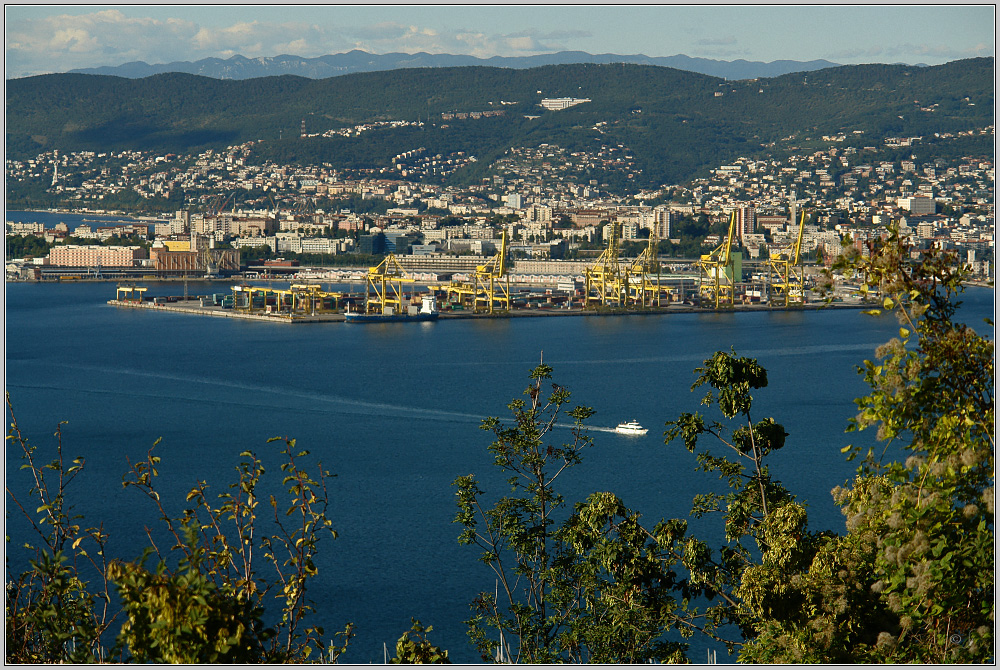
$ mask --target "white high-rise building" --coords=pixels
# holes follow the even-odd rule
[[[931,197],[912,196],[910,197],[897,199],[897,205],[900,209],[904,209],[915,215],[921,215],[934,214],[936,210],[936,203]]]
[[[667,205],[657,205],[653,210],[653,230],[660,240],[666,240],[670,237],[674,214]]]
[[[736,220],[735,225],[737,237],[741,240],[747,235],[754,234],[756,227],[756,215],[753,206],[744,206],[736,209]]]

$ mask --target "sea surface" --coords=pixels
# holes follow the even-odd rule
[[[353,620],[357,634],[342,661],[353,663],[383,662],[383,644],[391,651],[413,617],[434,628],[430,641],[449,650],[454,662],[479,662],[462,624],[475,593],[495,590],[495,579],[475,548],[459,546],[453,480],[474,472],[490,498],[510,491],[487,450],[492,436],[478,427],[485,416],[509,416],[506,404],[521,395],[540,360],[554,369],[552,380],[572,391],[572,402],[596,409],[589,422],[594,443],[581,465],[561,475],[560,489],[571,503],[597,491],[614,491],[650,525],[662,518],[687,517],[694,494],[720,486],[717,479],[695,471],[695,459],[679,444],[663,445],[664,422],[697,410],[704,389],[691,393],[695,368],[719,349],[757,358],[768,371],[769,386],[754,393],[754,419],[773,416],[790,435],[771,461],[772,473],[809,505],[811,527],[844,530],[829,490],[851,479],[855,468],[840,452],[845,444],[871,442],[875,435],[844,433],[866,387],[856,368],[899,329],[893,316],[872,317],[857,310],[464,320],[350,326],[343,324],[276,324],[114,308],[105,303],[115,295],[112,283],[5,285],[5,381],[20,429],[41,449],[53,449],[58,421],[67,457],[84,456],[85,472],[71,485],[70,496],[88,523],[104,522],[112,555],[134,560],[147,543],[143,524],[157,524],[153,504],[120,484],[129,462],[143,459],[158,438],[162,493],[169,509],[180,511],[184,493],[199,479],[221,492],[233,481],[239,452],[249,449],[262,456],[268,468],[266,489],[280,493],[279,446],[266,439],[289,436],[337,476],[330,481],[331,513],[339,538],[323,542],[311,593],[328,636]],[[980,329],[993,313],[993,290],[972,288],[965,294],[964,320]],[[12,559],[28,530],[7,501],[7,528]],[[17,492],[29,487],[17,456],[8,444],[6,482]],[[634,418],[650,431],[640,438],[614,434],[613,426]],[[691,529],[708,538],[721,538],[719,519],[701,519]],[[191,295],[225,291],[225,284],[189,282]],[[149,295],[179,295],[178,286],[152,284]],[[697,642],[694,661],[704,658],[705,643]],[[557,430],[555,440],[569,439],[568,430]]]
[[[64,223],[71,232],[81,225],[86,224],[94,227],[115,225],[122,223],[143,223],[151,226],[157,221],[150,220],[141,220],[125,215],[105,215],[57,211],[22,211],[14,210],[5,212],[5,220],[11,222],[26,223],[44,223],[46,228],[53,229],[58,223]],[[156,220],[161,221],[167,221],[170,217],[166,215]]]

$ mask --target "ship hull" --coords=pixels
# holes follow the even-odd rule
[[[419,313],[415,315],[403,314],[394,315],[376,314],[367,314],[345,313],[345,319],[346,323],[383,323],[394,322],[433,321],[438,318],[438,314],[434,313]]]

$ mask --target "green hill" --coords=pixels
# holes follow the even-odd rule
[[[774,78],[733,82],[665,67],[616,64],[555,65],[522,70],[482,67],[430,68],[363,73],[318,80],[289,76],[223,81],[175,72],[138,79],[63,73],[7,81],[7,157],[24,159],[52,149],[101,151],[131,149],[182,153],[258,140],[254,157],[358,167],[385,167],[393,155],[422,145],[432,152],[466,151],[480,159],[473,167],[454,174],[456,180],[472,180],[488,161],[512,146],[558,144],[572,150],[595,150],[603,144],[622,145],[634,154],[639,184],[677,183],[736,157],[774,155],[809,138],[844,133],[859,145],[880,143],[885,136],[923,136],[981,128],[993,123],[993,58],[978,58],[932,67],[874,65],[838,67]],[[356,138],[298,138],[303,118],[310,134],[373,121],[422,121],[425,125],[373,131]],[[560,111],[544,111],[538,104],[542,98],[585,97],[591,101]],[[442,121],[442,113],[500,110],[502,117]]]

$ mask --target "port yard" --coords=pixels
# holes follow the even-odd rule
[[[507,232],[503,230],[497,254],[461,279],[451,274],[433,282],[421,282],[390,252],[378,266],[368,268],[364,294],[326,290],[318,283],[290,283],[287,288],[246,284],[232,285],[231,292],[188,298],[186,288],[183,302],[179,297],[145,297],[146,287],[119,284],[113,305],[234,318],[295,323],[346,322],[345,312],[363,314],[366,321],[430,318],[494,318],[560,316],[645,315],[705,311],[765,311],[863,307],[867,303],[853,292],[811,302],[800,252],[801,240],[806,218],[804,211],[799,224],[799,237],[790,255],[770,259],[744,282],[741,253],[732,251],[736,212],[732,212],[726,241],[698,260],[699,276],[662,275],[655,234],[651,235],[647,248],[633,261],[620,259],[618,232],[614,229],[607,247],[594,263],[584,268],[583,281],[566,278],[556,283],[556,288],[519,288],[509,273]]]
[[[856,309],[871,306],[859,300],[851,300],[827,303],[823,301],[787,307],[777,305],[745,304],[719,308],[698,306],[676,302],[666,306],[631,309],[608,307],[585,309],[570,296],[553,291],[547,294],[525,288],[516,303],[525,302],[524,306],[515,306],[509,310],[486,313],[454,308],[445,303],[439,313],[439,320],[458,319],[472,319],[617,316],[624,315],[645,316],[705,312],[753,312],[830,309]],[[276,309],[276,304],[250,309],[236,309],[232,302],[220,300],[220,295],[174,296],[155,298],[143,297],[135,290],[130,294],[126,292],[130,287],[120,287],[118,296],[106,304],[125,309],[145,309],[162,312],[279,323],[345,323],[343,308],[314,311],[307,306],[294,309]],[[364,294],[348,297],[349,302],[364,303]],[[412,298],[419,304],[422,293],[415,293]],[[554,303],[545,301],[554,298]]]

